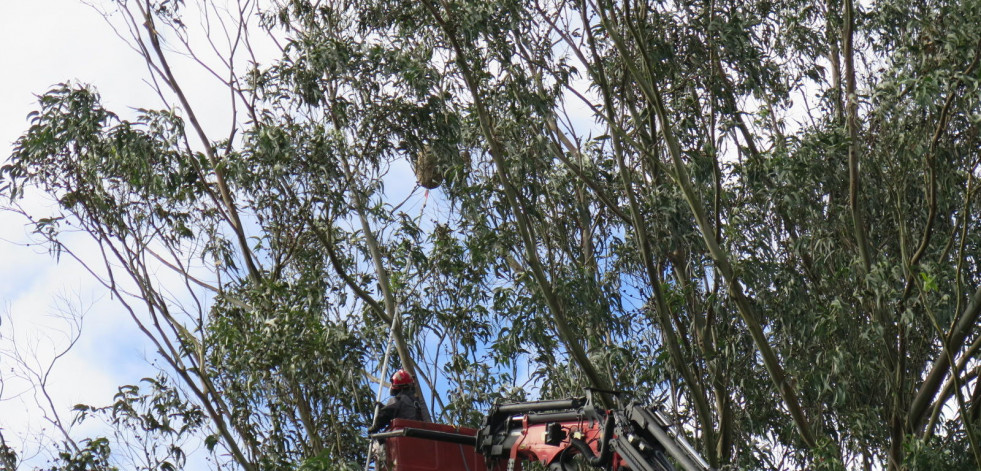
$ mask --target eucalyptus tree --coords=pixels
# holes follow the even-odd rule
[[[283,1],[258,6],[245,0],[229,11],[203,10],[230,31],[221,72],[211,69],[233,98],[234,119],[226,138],[213,139],[173,71],[167,47],[177,45],[199,60],[182,1],[117,2],[136,49],[142,53],[168,107],[127,121],[102,108],[94,90],[68,85],[49,91],[2,174],[10,197],[38,187],[61,204],[55,215],[31,215],[37,230],[57,250],[77,255],[58,238],[66,228],[81,228],[99,244],[105,266],[91,267],[158,347],[192,400],[209,417],[209,446],[220,444],[242,469],[346,466],[360,461],[371,408],[365,372],[376,365],[391,324],[400,363],[424,379],[441,419],[474,425],[482,406],[500,397],[550,396],[577,394],[584,388],[627,389],[670,410],[714,467],[762,469],[975,469],[981,462],[976,440],[981,388],[977,377],[981,280],[976,255],[981,3],[976,2],[728,1],[623,2],[581,0]],[[406,216],[393,172],[411,165],[439,208],[436,216]],[[278,46],[275,60],[259,61],[251,47],[265,34]],[[162,266],[176,271],[186,296],[154,275]]]
[[[648,321],[658,334],[650,346],[669,360],[650,364],[672,373],[659,385],[673,385],[709,460],[718,465],[780,467],[770,449],[788,450],[787,463],[805,466],[915,465],[938,420],[951,420],[948,437],[966,450],[944,466],[978,465],[966,394],[977,390],[973,374],[960,372],[972,363],[978,307],[970,247],[977,142],[971,117],[977,114],[977,6],[970,2],[907,6],[877,3],[865,11],[852,3],[694,2],[657,3],[569,2],[446,2],[413,4],[386,2],[365,5],[355,35],[408,50],[425,47],[431,65],[444,67],[442,90],[457,90],[453,104],[468,125],[462,150],[445,156],[447,170],[469,165],[460,200],[462,218],[508,240],[515,292],[529,296],[559,342],[539,344],[542,351],[562,350],[584,376],[577,382],[602,388],[636,381],[602,354],[621,332],[635,342]],[[597,138],[574,139],[575,127],[560,128],[563,93],[582,100],[599,120]],[[308,15],[343,16],[334,6],[309,7]],[[639,293],[640,308],[626,310],[616,299]],[[545,361],[546,391],[560,375]]]
[[[883,3],[865,11],[852,3],[684,2],[669,4],[582,2],[571,7],[579,18],[544,7],[539,10],[587,71],[597,97],[578,92],[607,126],[608,150],[593,159],[615,161],[624,190],[625,231],[635,236],[635,251],[652,286],[650,302],[659,319],[663,343],[681,380],[710,459],[756,467],[770,464],[746,462],[746,445],[765,435],[803,454],[799,465],[885,463],[890,467],[916,466],[918,455],[905,456],[903,451],[920,447],[942,415],[951,420],[957,457],[939,467],[978,466],[974,428],[964,396],[977,390],[973,373],[960,371],[972,362],[978,313],[976,271],[971,265],[973,180],[977,172],[975,124],[978,43],[977,6],[970,2],[911,7]],[[556,152],[591,156],[558,135]],[[923,34],[935,42],[934,27],[944,30],[943,47],[921,48]],[[671,305],[675,289],[687,297],[687,305]],[[746,385],[745,377],[767,377],[767,383]],[[682,217],[665,225],[661,217]]]

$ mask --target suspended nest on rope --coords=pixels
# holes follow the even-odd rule
[[[427,145],[417,154],[415,170],[417,179],[420,185],[428,189],[434,189],[440,186],[443,180],[443,176],[440,171],[436,155],[432,151],[432,149]]]

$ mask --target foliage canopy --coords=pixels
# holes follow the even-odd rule
[[[222,79],[234,98],[235,123],[225,139],[211,138],[171,69],[166,44],[191,46],[183,1],[116,2],[168,103],[128,121],[103,108],[93,88],[66,83],[45,94],[3,171],[3,192],[12,199],[36,188],[59,201],[55,214],[31,214],[33,224],[55,251],[72,253],[58,238],[69,227],[91,234],[106,264],[93,268],[158,348],[194,409],[206,415],[207,448],[221,447],[232,464],[246,470],[356,466],[365,457],[364,432],[372,410],[369,382],[394,319],[397,363],[422,377],[439,420],[473,425],[492,400],[576,395],[585,387],[628,389],[671,410],[713,466],[740,469],[975,469],[981,462],[978,437],[981,281],[978,191],[981,108],[981,1],[855,2],[848,0],[617,2],[602,0],[283,1],[192,13],[224,16],[229,33]],[[236,69],[250,35],[278,38],[278,58]],[[409,167],[434,191],[411,191],[416,217],[400,204]],[[177,287],[154,274],[159,266],[181,274]]]

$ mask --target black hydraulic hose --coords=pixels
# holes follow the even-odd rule
[[[587,461],[590,466],[597,467],[602,467],[608,464],[612,456],[612,448],[609,444],[613,434],[614,423],[612,413],[606,417],[603,436],[600,441],[599,455],[594,454],[592,450],[587,443],[580,439],[571,438],[570,444],[576,447]]]
[[[558,471],[567,471],[566,464],[566,454],[570,448],[566,447],[562,451],[559,455],[558,463]],[[553,469],[554,465],[549,468]]]

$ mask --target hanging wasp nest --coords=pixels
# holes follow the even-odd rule
[[[426,145],[417,153],[415,170],[417,179],[420,185],[428,189],[434,189],[440,186],[443,180],[443,176],[439,168],[437,156],[429,145]]]

